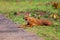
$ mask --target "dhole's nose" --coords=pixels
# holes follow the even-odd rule
[[[26,17],[25,20],[27,20]]]
[[[28,19],[24,18],[22,18],[26,20]]]

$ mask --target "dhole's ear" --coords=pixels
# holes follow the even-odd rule
[[[27,16],[31,16],[31,14],[26,14],[25,17]]]

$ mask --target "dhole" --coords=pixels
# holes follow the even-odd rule
[[[28,15],[25,15],[25,18],[24,18],[27,23],[26,25],[29,25],[30,27],[35,26],[40,26],[38,25],[42,26],[44,25],[47,26],[53,25],[51,24],[53,23],[47,20],[37,19]]]

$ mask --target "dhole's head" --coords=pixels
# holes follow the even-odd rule
[[[23,19],[27,21],[30,17],[30,14],[26,14]]]

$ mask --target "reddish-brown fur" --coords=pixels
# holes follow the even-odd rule
[[[42,25],[48,26],[52,25],[52,22],[51,22],[47,20],[37,19],[33,17],[28,16],[24,16],[26,17],[24,18],[27,23],[26,25],[29,25],[30,27],[33,26],[44,26]]]

